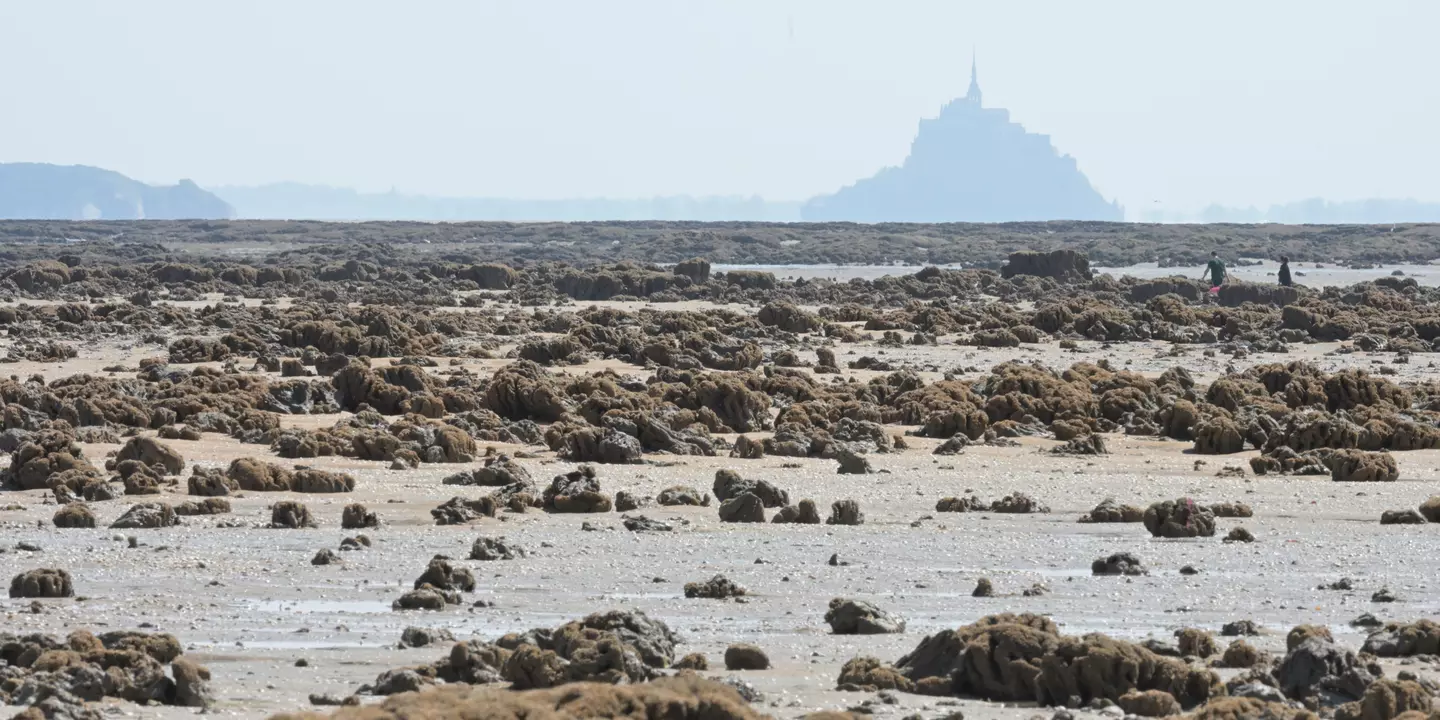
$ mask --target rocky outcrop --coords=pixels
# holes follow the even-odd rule
[[[229,204],[186,179],[177,185],[165,187],[147,185],[112,171],[86,166],[64,166],[34,163],[0,163],[0,219],[37,219],[58,220],[225,219],[236,215]]]

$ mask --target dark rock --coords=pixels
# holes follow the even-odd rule
[[[765,522],[764,503],[758,496],[752,493],[746,492],[723,502],[719,507],[719,517],[722,522],[759,523]]]
[[[770,661],[767,654],[757,646],[743,643],[738,643],[730,646],[726,649],[724,657],[726,669],[731,671],[742,670],[765,670],[770,668]]]
[[[833,634],[844,635],[892,634],[904,632],[906,622],[866,601],[841,598],[835,598],[830,601],[824,620],[831,626]]]
[[[856,501],[849,499],[833,502],[830,516],[826,521],[826,525],[859,525],[864,524],[865,518]]]
[[[1092,575],[1144,575],[1148,573],[1138,557],[1130,553],[1117,553],[1110,556],[1095,560],[1092,564]]]
[[[687,583],[684,587],[684,594],[686,598],[724,599],[746,595],[746,589],[733,582],[721,575],[717,575],[707,581]]]

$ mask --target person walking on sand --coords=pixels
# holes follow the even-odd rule
[[[1207,264],[1205,272],[1201,274],[1204,280],[1204,274],[1209,274],[1210,278],[1211,288],[1213,290],[1221,286],[1226,278],[1227,274],[1225,266],[1218,256],[1218,251],[1212,251],[1211,258]]]
[[[1292,286],[1292,278],[1290,269],[1288,265],[1288,258],[1283,256],[1280,259],[1280,266],[1277,274],[1279,285],[1287,287]]]

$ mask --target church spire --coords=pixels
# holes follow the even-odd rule
[[[974,48],[972,46],[972,64],[970,84],[965,97],[966,101],[977,106],[981,104],[982,95],[978,82],[978,64]]]

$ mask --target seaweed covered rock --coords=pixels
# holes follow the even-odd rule
[[[485,407],[507,420],[531,420],[549,423],[557,422],[572,407],[560,384],[540,366],[532,362],[523,360],[503,367],[492,376],[485,393]]]
[[[773,508],[789,505],[789,494],[768,481],[742,478],[735,470],[723,469],[716,472],[712,486],[712,491],[717,500],[724,502],[748,493],[760,498],[764,507]]]
[[[294,492],[316,494],[341,493],[353,491],[356,485],[356,479],[349,474],[304,467],[297,467],[291,476],[289,489]]]
[[[989,506],[978,497],[974,495],[960,497],[946,496],[937,501],[935,508],[936,512],[981,512],[989,510]]]
[[[1329,461],[1335,451],[1327,449],[1313,449],[1298,453],[1287,445],[1266,449],[1262,455],[1250,459],[1251,470],[1257,475],[1275,473],[1301,475],[1330,475]]]
[[[1037,251],[1018,251],[1010,253],[1007,262],[1001,269],[1001,276],[1008,279],[1024,275],[1052,278],[1061,282],[1071,283],[1089,281],[1092,277],[1086,253],[1065,249],[1047,252]]]
[[[850,499],[833,502],[830,516],[826,521],[826,525],[860,525],[865,523],[865,517],[857,501]]]
[[[1229,418],[1215,417],[1200,421],[1193,430],[1195,452],[1201,454],[1231,454],[1241,452],[1244,448],[1244,436],[1239,425]]]
[[[1211,633],[1197,628],[1184,628],[1176,632],[1178,650],[1183,655],[1204,658],[1214,655],[1219,651],[1218,645]]]
[[[1419,655],[1440,655],[1440,624],[1425,618],[1412,623],[1390,623],[1370,635],[1363,644],[1361,652],[1381,657],[1407,657]]]
[[[459,684],[390,696],[378,706],[362,708],[342,708],[329,716],[335,720],[399,720],[403,718],[448,718],[471,717],[492,720],[522,720],[528,718],[552,718],[556,720],[578,720],[597,717],[665,718],[669,720],[762,720],[766,715],[751,708],[733,687],[689,673],[636,684],[614,684],[596,676],[597,682],[576,686],[552,681],[567,676],[569,662],[555,663],[553,676],[547,673],[525,674],[526,682],[516,682],[523,690],[489,688],[482,685]],[[313,720],[313,714],[278,715],[271,720]],[[538,660],[546,652],[532,646],[522,646],[527,655]],[[553,677],[551,682],[536,685],[536,677]],[[524,663],[516,661],[514,675],[519,676]],[[504,663],[509,668],[519,650]]]
[[[729,646],[725,651],[724,658],[726,669],[732,671],[765,670],[770,668],[770,660],[767,654],[759,647],[749,643],[737,643]]]
[[[1427,519],[1417,511],[1412,509],[1406,509],[1402,510],[1389,510],[1383,511],[1379,521],[1381,525],[1410,525],[1427,524]]]
[[[183,502],[175,507],[175,513],[179,516],[195,516],[229,514],[232,509],[229,501],[221,497],[207,497],[202,500]]]
[[[1319,716],[1312,712],[1303,708],[1298,708],[1279,702],[1269,701],[1251,697],[1217,697],[1198,708],[1191,714],[1184,717],[1188,720],[1319,720]]]
[[[1369,685],[1361,700],[1336,707],[1335,720],[1393,720],[1400,717],[1413,718],[1429,718],[1432,714],[1432,692],[1419,682],[1412,680],[1399,680],[1381,679]]]
[[[486,458],[482,467],[473,470],[460,472],[446,477],[442,482],[447,485],[466,485],[498,487],[518,483],[533,484],[531,476],[527,470],[508,455],[502,454]]]
[[[1112,498],[1107,498],[1100,503],[1091,511],[1080,518],[1078,522],[1087,523],[1131,523],[1143,521],[1145,512],[1136,506],[1120,504]]]
[[[242,490],[249,492],[277,492],[290,490],[294,472],[284,467],[254,458],[238,458],[232,461],[226,472],[226,477]]]
[[[1287,633],[1286,644],[1287,652],[1293,650],[1306,640],[1312,637],[1320,638],[1328,642],[1333,642],[1333,637],[1328,627],[1323,625],[1302,624],[1294,627]]]
[[[468,499],[457,496],[443,503],[430,511],[431,516],[435,519],[437,525],[443,525],[464,524],[483,517],[494,517],[498,514],[500,506],[494,496],[487,496],[476,499]]]
[[[94,514],[86,504],[77,502],[65,505],[55,512],[52,520],[55,527],[60,528],[78,529],[95,528],[97,521]]]
[[[765,453],[763,442],[754,440],[746,435],[737,436],[729,456],[742,459],[760,459],[764,457]]]
[[[546,511],[560,513],[585,513],[608,512],[613,508],[612,500],[601,492],[600,485],[595,468],[590,465],[582,465],[575,470],[565,474],[556,476],[549,487],[543,493],[543,505]]]
[[[1229,644],[1224,651],[1220,663],[1221,667],[1241,669],[1254,667],[1263,664],[1265,660],[1264,654],[1243,639],[1237,639]]]
[[[814,501],[809,499],[802,499],[797,504],[783,506],[772,519],[772,523],[811,524],[820,524],[822,520],[818,512],[818,507]]]
[[[224,497],[240,490],[239,484],[230,478],[222,471],[217,468],[204,468],[195,464],[192,468],[192,473],[187,482],[188,494],[192,496],[205,497]]]
[[[271,518],[270,527],[281,529],[296,529],[317,527],[308,508],[302,503],[291,501],[281,501],[271,506]]]
[[[842,668],[837,683],[837,689],[850,691],[877,692],[883,690],[898,690],[906,692],[915,692],[915,682],[893,668],[885,665],[877,658],[862,655],[846,662]]]
[[[656,502],[663,506],[710,506],[710,496],[692,487],[677,485],[663,489],[656,497]]]
[[[709,280],[711,271],[711,263],[705,258],[693,258],[677,263],[672,269],[673,273],[691,278],[694,282],[703,283]]]
[[[1248,518],[1253,517],[1253,510],[1247,503],[1236,501],[1225,501],[1223,502],[1211,503],[1207,507],[1216,518]]]
[[[835,452],[835,458],[839,464],[837,470],[838,474],[869,474],[874,472],[868,458],[849,449],[842,447]]]
[[[915,685],[917,693],[948,695],[964,695],[1005,702],[1025,702],[1078,707],[1100,698],[1115,702],[1128,693],[1154,691],[1166,692],[1183,707],[1195,706],[1224,691],[1217,676],[1207,670],[1192,668],[1177,660],[1159,656],[1138,645],[1096,634],[1077,637],[1060,635],[1054,623],[1040,615],[1008,615],[988,616],[973,624],[931,635],[895,664],[895,669]]]
[[[173,475],[181,472],[184,467],[184,460],[181,454],[154,438],[137,436],[129,440],[120,450],[116,456],[117,463],[132,459],[144,464],[163,469],[164,473]]]
[[[173,692],[168,698],[171,704],[178,706],[207,708],[213,704],[214,696],[210,687],[211,673],[208,668],[184,657],[177,657],[171,663],[171,673],[174,679]]]
[[[558,451],[560,458],[576,462],[611,464],[630,464],[642,462],[643,447],[637,438],[613,428],[573,427],[559,437],[560,447]]]
[[[788,332],[799,333],[813,332],[821,327],[821,320],[813,314],[806,311],[788,302],[772,302],[762,307],[755,318],[763,325],[775,327]]]
[[[1170,693],[1159,690],[1150,690],[1146,691],[1131,691],[1120,696],[1115,702],[1127,715],[1145,717],[1162,717],[1180,714],[1182,709],[1178,701]]]
[[[1146,575],[1148,571],[1138,557],[1130,553],[1117,553],[1103,558],[1099,558],[1092,562],[1092,575]]]
[[[468,569],[452,565],[448,557],[441,555],[436,555],[431,559],[422,573],[413,583],[414,589],[419,590],[427,586],[443,591],[468,592],[474,591],[476,583],[473,573]]]
[[[1108,455],[1108,448],[1102,435],[1094,433],[1088,433],[1076,436],[1057,446],[1051,448],[1050,452],[1059,455],[1083,456],[1090,455]]]
[[[1146,528],[1153,537],[1174,538],[1205,537],[1213,536],[1215,532],[1214,515],[1210,510],[1188,498],[1177,499],[1155,503],[1146,509],[1143,520]]]
[[[374,511],[370,511],[364,504],[352,503],[345,506],[342,512],[342,529],[354,529],[377,528],[381,525],[378,516]]]
[[[460,603],[459,593],[442,591],[431,587],[423,587],[404,593],[392,603],[392,610],[411,610],[440,611],[445,610],[448,605]]]
[[[725,599],[747,595],[746,589],[721,575],[717,575],[706,581],[686,583],[684,587],[685,598]]]
[[[55,421],[26,436],[11,453],[10,463],[0,474],[3,485],[11,489],[22,490],[52,489],[63,484],[73,491],[79,492],[86,486],[101,480],[99,471],[84,456],[70,425],[62,421]]]
[[[1376,679],[1351,651],[1345,650],[1326,639],[1319,637],[1308,637],[1292,647],[1274,673],[1280,689],[1289,699],[1321,701],[1330,705],[1362,699],[1367,687]]]
[[[613,502],[614,509],[620,512],[629,512],[637,510],[644,506],[649,504],[650,498],[637,495],[629,491],[624,490],[616,492]]]
[[[1331,480],[1339,482],[1392,482],[1398,479],[1399,473],[1394,457],[1388,452],[1370,452],[1352,449],[1335,451],[1330,457]]]
[[[503,537],[478,537],[472,545],[470,559],[484,561],[509,560],[525,556],[525,551],[521,548],[511,544]]]
[[[718,510],[721,522],[758,523],[765,523],[764,504],[760,497],[750,492],[745,492],[721,503]]]
[[[1419,506],[1418,511],[1426,520],[1433,523],[1440,522],[1440,496],[1433,496],[1425,501]]]
[[[60,598],[73,597],[75,593],[70,573],[62,569],[37,569],[20,573],[13,577],[9,591],[9,598]]]
[[[116,520],[109,526],[113,529],[148,529],[168,527],[179,524],[179,519],[173,507],[165,503],[140,503],[130,507]]]
[[[591,614],[577,622],[587,629],[611,633],[636,651],[647,665],[658,668],[669,665],[674,656],[675,646],[680,643],[680,637],[662,621],[650,617],[640,610],[610,610]]]
[[[455,637],[449,630],[441,628],[425,628],[414,626],[409,626],[403,629],[399,644],[399,648],[415,648],[426,647],[444,642],[455,643]]]
[[[906,622],[866,601],[842,598],[833,598],[824,617],[835,635],[847,635],[890,634],[904,632]]]
[[[999,500],[994,501],[990,507],[990,512],[1005,514],[1049,513],[1049,507],[1025,493],[1017,491],[1009,494]]]
[[[624,639],[619,631],[573,621],[552,631],[534,632],[523,638],[504,637],[497,644],[516,648],[502,667],[502,676],[512,682],[513,688],[550,687],[566,683],[595,681],[613,683],[637,682],[655,677],[657,673],[644,660],[635,646]]]

